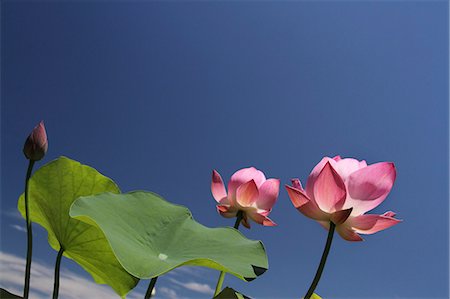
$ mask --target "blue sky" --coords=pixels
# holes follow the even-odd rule
[[[49,137],[49,152],[39,166],[62,155],[92,166],[115,180],[124,192],[139,189],[152,190],[173,202],[189,206],[196,220],[209,227],[233,225],[233,221],[218,216],[210,189],[211,169],[217,169],[226,181],[236,169],[254,166],[287,184],[292,177],[298,177],[304,182],[313,166],[325,155],[364,158],[370,163],[393,160],[398,172],[396,183],[386,201],[372,212],[395,211],[403,223],[377,234],[366,236],[364,242],[351,243],[336,237],[317,292],[325,298],[448,298],[449,262],[448,88],[449,40],[447,1],[392,1],[178,2],[132,2],[74,1],[58,3],[54,1],[1,1],[1,242],[2,266],[25,257],[26,235],[18,229],[25,223],[15,213],[17,198],[21,194],[27,163],[22,153],[23,142],[35,124],[43,118]],[[283,187],[271,217],[279,226],[271,228],[254,225],[243,233],[250,238],[263,240],[268,253],[270,270],[249,284],[227,276],[225,283],[255,298],[300,298],[308,288],[321,255],[327,232],[294,209]],[[202,269],[187,269],[162,277],[158,282],[158,298],[208,298],[206,286],[214,287],[218,273]],[[52,268],[56,254],[47,243],[45,230],[35,225],[34,261],[40,266]],[[61,267],[77,279],[92,279],[70,260],[64,259]],[[148,282],[141,282],[136,290],[135,297],[144,292]],[[0,286],[9,285],[5,276],[0,279]],[[66,290],[60,298],[71,298]]]

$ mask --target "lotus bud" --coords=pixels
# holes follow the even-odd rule
[[[47,151],[48,147],[48,143],[47,136],[43,120],[32,130],[26,141],[24,145],[23,151],[27,159],[35,161],[41,160],[45,155]]]

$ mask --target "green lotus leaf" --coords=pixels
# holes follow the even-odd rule
[[[226,287],[216,296],[212,299],[249,299],[251,298],[247,296],[240,293],[229,287]]]
[[[223,228],[207,228],[194,220],[189,210],[185,207],[170,203],[155,193],[139,191],[129,193],[123,194],[104,193],[94,196],[83,197],[76,200],[70,209],[70,215],[88,223],[97,225],[105,234],[116,256],[124,268],[130,273],[139,278],[147,279],[159,276],[173,269],[184,265],[209,267],[220,271],[224,271],[249,282],[266,271],[268,267],[267,255],[261,242],[247,239],[238,231],[231,227]]]
[[[102,231],[95,227],[70,217],[69,212],[70,207],[76,198],[105,192],[120,193],[119,188],[112,180],[102,175],[95,169],[65,157],[60,157],[37,170],[29,181],[29,208],[31,221],[39,224],[47,230],[49,243],[54,250],[59,251],[61,245],[64,250],[64,256],[73,260],[91,274],[95,282],[110,285],[116,293],[123,297],[137,284],[138,279],[126,272],[116,258]],[[19,197],[18,208],[25,219],[24,195]]]

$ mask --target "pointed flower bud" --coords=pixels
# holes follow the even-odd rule
[[[48,143],[47,136],[43,120],[32,130],[26,141],[24,145],[23,151],[27,159],[35,161],[41,160],[45,155],[47,151],[48,147]]]

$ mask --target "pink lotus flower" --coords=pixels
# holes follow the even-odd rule
[[[388,162],[382,162],[374,164],[368,166],[366,162],[350,158],[342,159],[338,156],[333,158],[325,157],[314,168],[308,178],[305,191],[298,179],[292,179],[292,186],[285,185],[290,198],[295,207],[306,216],[317,221],[328,230],[331,221],[336,225],[336,229],[342,238],[349,241],[362,241],[360,234],[372,234],[397,224],[402,221],[394,218],[396,214],[390,211],[380,215],[369,214],[365,216],[366,212],[373,209],[383,202],[393,186],[396,176],[395,164]]]
[[[228,194],[221,176],[216,170],[213,170],[212,177],[211,189],[213,196],[218,203],[217,208],[218,212],[224,217],[229,218],[236,217],[240,210],[243,214],[242,223],[245,227],[250,228],[249,218],[255,222],[267,226],[273,226],[277,225],[272,220],[267,217],[276,201],[279,193],[279,187],[280,181],[277,179],[266,179],[264,173],[252,167],[239,170],[232,175],[228,185]]]
[[[41,160],[45,155],[47,151],[48,147],[48,142],[45,127],[42,120],[32,131],[28,137],[24,145],[23,151],[27,159],[35,161]]]

